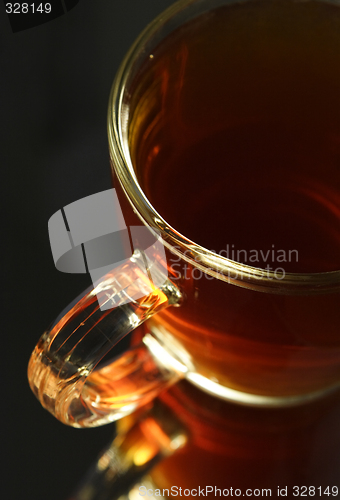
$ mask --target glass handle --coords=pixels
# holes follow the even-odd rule
[[[69,306],[64,315],[43,335],[32,353],[28,367],[28,377],[31,388],[43,406],[62,422],[75,427],[92,427],[102,425],[118,419],[154,399],[159,392],[182,377],[181,371],[167,362],[157,359],[160,349],[165,351],[160,344],[156,350],[148,347],[153,344],[151,335],[144,337],[142,343],[127,350],[117,357],[111,350],[120,340],[154,314],[171,305],[179,304],[181,297],[180,291],[155,264],[151,273],[144,253],[137,250],[130,259],[106,275],[94,289],[87,293],[74,305]]]

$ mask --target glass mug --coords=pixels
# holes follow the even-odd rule
[[[213,497],[250,496],[285,497],[304,496],[338,496],[339,482],[338,472],[340,463],[339,394],[294,407],[277,409],[249,408],[229,403],[205,394],[183,381],[157,397],[152,406],[141,413],[120,420],[117,424],[117,435],[111,444],[102,454],[72,498],[79,500],[113,500],[119,498],[159,498],[204,496]]]
[[[140,247],[129,260],[106,275],[94,290],[84,295],[41,339],[31,357],[28,370],[31,387],[43,405],[64,423],[76,426],[95,426],[115,420],[153,399],[161,390],[183,378],[214,396],[247,405],[282,406],[304,402],[338,388],[340,380],[340,102],[337,97],[340,86],[340,3],[255,0],[240,2],[217,0],[179,1],[151,23],[135,42],[118,72],[111,93],[108,116],[109,142],[114,183],[127,227],[143,223],[154,234],[159,234],[165,249],[166,263],[154,252],[150,261]],[[112,346],[148,318],[145,329],[139,328],[131,336],[131,348],[118,357]],[[101,312],[95,295],[117,307]],[[149,291],[140,298],[143,287]],[[151,275],[161,277],[153,282]]]

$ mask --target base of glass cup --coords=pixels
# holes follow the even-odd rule
[[[235,403],[247,406],[256,406],[264,408],[277,408],[295,406],[313,401],[320,398],[328,395],[340,388],[340,383],[334,384],[324,389],[319,390],[300,395],[275,396],[259,395],[244,392],[229,388],[211,380],[208,378],[194,372],[188,372],[185,378],[198,388],[211,395],[233,403]]]
[[[336,391],[340,388],[340,381],[319,389],[301,394],[269,395],[246,392],[231,388],[222,384],[215,378],[210,378],[199,373],[190,355],[182,345],[162,326],[151,325],[146,329],[150,332],[143,337],[143,342],[151,353],[158,364],[175,373],[178,379],[184,378],[201,390],[214,397],[222,399],[229,402],[247,406],[266,408],[279,408],[295,406],[311,402],[318,399],[326,396]]]

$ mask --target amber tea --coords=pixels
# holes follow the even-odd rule
[[[131,90],[129,135],[131,156],[138,179],[147,197],[160,215],[177,231],[201,246],[246,265],[276,272],[279,280],[289,273],[315,273],[338,271],[340,265],[340,7],[322,2],[249,1],[235,3],[201,14],[172,33],[153,50],[135,78]],[[164,329],[179,341],[207,377],[236,390],[257,394],[282,396],[312,392],[336,385],[340,379],[339,296],[338,292],[295,295],[257,292],[230,285],[206,275],[188,264],[182,265],[174,254],[169,259],[170,273],[183,291],[192,291],[195,299],[175,309],[171,308],[151,319],[148,328]],[[127,223],[136,223],[131,214],[126,216]]]

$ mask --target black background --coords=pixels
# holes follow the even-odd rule
[[[66,500],[101,450],[113,436],[114,426],[83,430],[69,428],[60,423],[41,407],[29,389],[26,372],[29,356],[40,336],[54,318],[73,298],[91,283],[88,275],[62,274],[55,269],[49,244],[47,222],[52,214],[65,205],[78,199],[111,187],[106,127],[107,104],[112,81],[124,54],[141,30],[159,13],[174,2],[167,0],[81,0],[69,13],[34,28],[12,34],[4,4],[0,4],[0,157],[2,217],[0,266],[2,295],[1,306],[1,362],[2,366],[1,391],[2,473],[0,498],[5,499]]]

